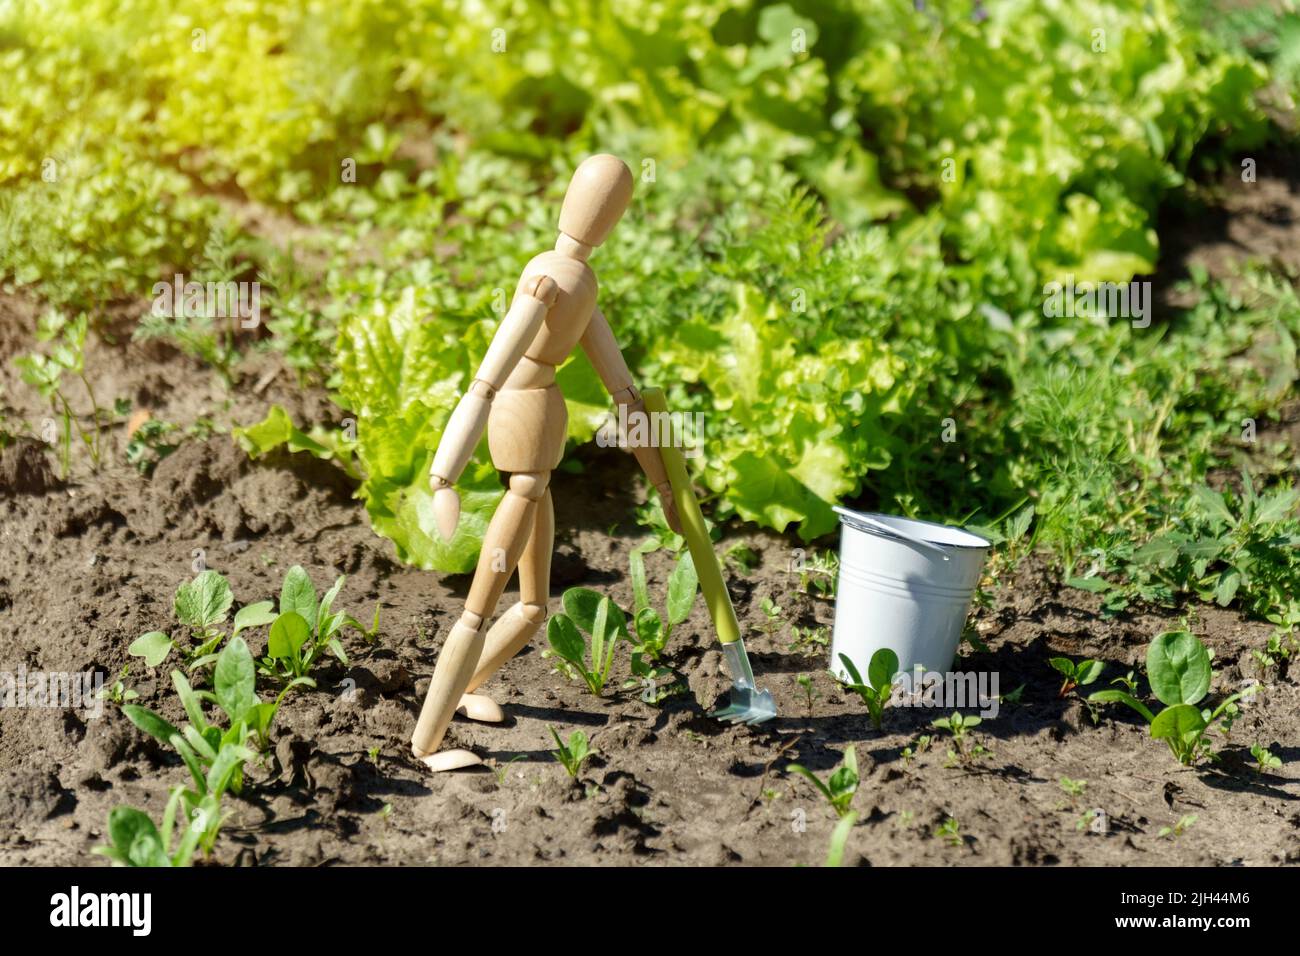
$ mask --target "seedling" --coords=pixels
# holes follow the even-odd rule
[[[846,748],[841,762],[831,774],[827,783],[823,783],[816,775],[802,765],[795,763],[789,763],[785,769],[799,774],[809,780],[823,796],[841,819],[847,815],[859,783],[859,774],[855,750],[852,744]]]
[[[1157,636],[1147,648],[1147,673],[1154,695],[1167,706],[1156,715],[1132,694],[1117,689],[1094,692],[1087,700],[1099,703],[1122,703],[1134,710],[1149,724],[1151,738],[1165,740],[1174,756],[1180,763],[1191,766],[1204,756],[1214,757],[1207,738],[1207,731],[1218,722],[1228,725],[1237,713],[1236,702],[1254,689],[1230,695],[1214,709],[1196,707],[1207,696],[1212,679],[1211,655],[1201,641],[1188,631],[1170,631]]]
[[[226,817],[220,813],[220,800],[227,789],[240,792],[244,763],[255,755],[245,745],[250,733],[246,719],[234,720],[227,730],[207,724],[202,714],[201,699],[216,700],[223,710],[247,714],[256,707],[256,696],[252,689],[254,674],[251,655],[244,646],[242,655],[237,652],[218,663],[217,694],[192,691],[180,671],[173,671],[172,676],[191,722],[181,732],[153,711],[133,705],[124,705],[123,711],[136,726],[175,748],[191,773],[194,788],[179,787],[177,798],[191,821],[190,827],[198,832],[197,846],[209,855]],[[230,647],[243,646],[243,639],[236,639]]]
[[[1026,683],[1022,683],[1011,692],[999,696],[1000,703],[1015,706],[1019,706],[1022,702],[1024,691],[1026,687]]]
[[[1197,814],[1183,815],[1172,827],[1162,827],[1158,832],[1158,837],[1173,839],[1180,837],[1195,824],[1198,818]]]
[[[1064,792],[1073,799],[1081,798],[1084,794],[1087,786],[1087,780],[1075,780],[1062,776],[1059,781],[1059,785],[1063,792]]]
[[[37,336],[41,341],[53,343],[49,355],[37,352],[17,357],[14,361],[25,382],[35,388],[42,397],[49,401],[54,412],[62,421],[61,475],[65,480],[69,475],[72,437],[74,429],[88,450],[95,470],[99,468],[101,444],[101,409],[84,371],[84,352],[89,320],[84,313],[71,322],[59,311],[52,309],[43,316],[38,325]],[[79,378],[92,405],[92,430],[88,432],[82,428],[63,390],[62,379],[66,372]]]
[[[189,633],[194,646],[185,650],[186,659],[191,663],[209,656],[226,636],[222,629],[233,601],[233,595],[226,579],[216,571],[209,569],[201,572],[192,580],[181,584],[175,592],[173,607],[177,620]],[[129,654],[143,658],[148,667],[157,667],[166,659],[175,645],[175,639],[161,631],[152,631],[142,635],[128,647]],[[261,604],[242,609],[236,618],[234,634],[251,625]]]
[[[830,632],[827,626],[805,627],[794,626],[791,630],[792,638],[788,646],[788,650],[802,654],[806,657],[816,656],[828,647],[830,642]]]
[[[909,745],[902,750],[900,755],[904,762],[905,766],[909,766],[916,756],[928,750],[932,742],[932,737],[929,735],[921,735],[917,740],[914,746]]]
[[[129,662],[121,670],[116,681],[108,687],[101,689],[97,699],[106,700],[118,705],[138,698],[139,694],[133,689],[125,687],[124,679],[129,675]]]
[[[576,781],[586,760],[594,753],[589,747],[588,739],[582,731],[576,730],[571,733],[566,744],[554,728],[548,725],[548,729],[551,733],[557,745],[557,750],[551,752],[554,757],[562,764],[571,778]]]
[[[510,765],[525,758],[523,754],[518,754],[501,764],[495,771],[496,781],[498,787],[504,786],[505,781]]]
[[[838,553],[831,551],[826,552],[816,552],[809,558],[801,558],[796,565],[800,580],[799,587],[804,592],[830,598],[835,598],[839,562]]]
[[[207,833],[210,819],[221,820],[219,797],[209,797],[200,802],[198,815],[186,825],[183,819],[178,842],[172,847],[178,813],[182,804],[185,788],[179,786],[172,789],[163,814],[161,831],[144,811],[127,806],[119,806],[110,811],[108,819],[108,845],[93,848],[91,852],[112,859],[116,865],[135,867],[185,867],[191,864],[194,853]]]
[[[807,711],[811,717],[813,709],[813,702],[816,695],[813,688],[811,675],[804,673],[798,675],[795,679],[796,684],[805,691]]]
[[[1058,696],[1062,698],[1077,687],[1089,685],[1097,680],[1104,669],[1104,664],[1100,661],[1089,659],[1075,663],[1065,657],[1055,657],[1050,659],[1049,664],[1064,677]]]
[[[959,711],[954,711],[950,717],[932,720],[932,726],[949,731],[952,736],[956,751],[950,750],[948,756],[950,761],[959,758],[964,761],[971,756],[979,755],[984,752],[982,748],[968,751],[968,733],[982,722],[980,718],[975,716],[963,716]]]
[[[656,661],[663,652],[674,629],[688,618],[696,601],[698,590],[698,579],[689,550],[683,552],[669,577],[664,618],[651,606],[642,549],[633,549],[629,559],[635,606],[633,617],[633,629],[636,636],[633,642],[631,668],[634,678],[653,678],[667,676],[668,671],[653,667],[649,662]]]
[[[770,639],[781,627],[782,608],[773,601],[770,596],[765,596],[760,603],[760,610],[764,616],[762,627],[764,634]]]
[[[841,817],[833,831],[831,836],[826,860],[824,865],[828,867],[837,868],[843,865],[843,858],[849,836],[859,816],[854,812],[850,812]]]
[[[1137,692],[1137,681],[1134,675],[1134,671],[1130,670],[1126,675],[1114,679],[1109,683],[1113,686],[1117,686],[1122,687],[1130,696],[1135,696]]]
[[[609,599],[590,589],[575,588],[565,591],[562,600],[565,612],[551,617],[548,623],[547,635],[551,650],[562,661],[560,668],[572,677],[576,675],[586,683],[592,694],[600,696],[608,679],[614,654],[620,639],[627,640],[626,619],[621,609]]]
[[[128,441],[125,451],[126,461],[142,475],[148,476],[160,461],[173,453],[185,439],[204,441],[216,430],[213,422],[205,418],[198,419],[190,426],[184,429],[167,421],[150,417],[140,424]]]
[[[895,652],[888,648],[880,648],[872,655],[868,669],[868,683],[864,682],[857,668],[847,655],[840,654],[839,659],[853,682],[844,685],[859,695],[867,709],[874,726],[878,731],[882,728],[883,711],[892,693],[894,676],[898,674],[899,661]]]
[[[1274,755],[1267,746],[1258,743],[1251,746],[1250,750],[1251,756],[1255,759],[1257,772],[1262,774],[1267,770],[1277,769],[1281,767],[1283,762],[1280,757]]]
[[[332,587],[318,601],[314,587],[307,572],[300,566],[294,565],[285,575],[279,603],[279,613],[271,622],[267,652],[258,668],[265,674],[287,680],[305,679],[317,660],[327,651],[346,666],[349,662],[339,637],[344,626],[349,626],[366,635],[371,633],[352,617],[342,612],[333,612],[333,605],[345,581],[345,576],[339,576]],[[270,615],[270,603],[265,601],[256,622],[263,624]],[[378,608],[376,608],[375,628],[378,624]]]
[[[947,842],[950,846],[958,848],[963,845],[964,840],[960,832],[960,824],[955,817],[947,816],[942,823],[935,828],[934,833],[935,837]]]

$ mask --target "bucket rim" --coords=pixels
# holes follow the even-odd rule
[[[839,515],[841,522],[861,531],[878,536],[906,542],[906,538],[899,535],[890,535],[884,530],[854,519],[859,517],[870,518],[888,525],[892,522],[905,524],[912,531],[929,543],[942,548],[958,550],[991,550],[992,542],[963,528],[901,516],[870,512],[859,512],[836,505],[832,509]],[[966,538],[969,543],[950,540],[954,535]],[[935,534],[935,530],[944,532],[943,538]]]

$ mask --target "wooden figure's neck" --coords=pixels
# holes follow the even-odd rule
[[[555,246],[555,251],[579,261],[586,262],[594,250],[594,247],[585,244],[561,232],[558,236]]]

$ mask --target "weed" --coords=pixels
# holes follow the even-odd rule
[[[557,750],[551,752],[557,761],[561,763],[570,777],[576,781],[586,760],[594,753],[589,747],[588,739],[582,731],[576,730],[571,733],[567,743],[563,741],[557,731],[553,727],[547,726],[557,745]]]
[[[876,730],[881,730],[884,709],[888,703],[893,689],[893,681],[899,670],[899,661],[895,652],[888,648],[880,648],[872,655],[868,669],[868,682],[864,682],[854,663],[844,654],[840,654],[840,661],[852,680],[844,686],[859,695],[867,709]]]
[[[498,787],[504,786],[505,780],[510,767],[515,762],[525,759],[523,754],[517,754],[508,760],[502,763],[495,771],[496,782]]]
[[[742,544],[735,544],[725,552],[724,558],[729,565],[738,569],[742,575],[751,574],[760,562],[760,554],[749,546]]]
[[[838,553],[831,551],[814,552],[810,558],[801,559],[796,566],[799,577],[799,590],[808,594],[833,599],[836,594],[839,562]]]
[[[1022,703],[1024,691],[1027,685],[1022,683],[1008,694],[999,695],[999,703],[1015,706],[1018,706]]]
[[[1176,759],[1184,765],[1192,765],[1203,757],[1214,757],[1207,736],[1208,730],[1221,720],[1228,727],[1237,713],[1236,702],[1252,691],[1248,690],[1230,695],[1214,708],[1197,709],[1197,705],[1207,696],[1212,679],[1211,656],[1206,647],[1189,631],[1169,631],[1156,637],[1147,649],[1147,672],[1153,694],[1166,706],[1156,715],[1133,695],[1125,691],[1105,690],[1093,693],[1088,699],[1097,703],[1123,703],[1139,714],[1149,725],[1152,738],[1165,740]]]
[[[854,745],[848,745],[845,750],[841,762],[830,776],[828,782],[824,783],[813,773],[802,765],[795,763],[788,764],[785,770],[795,772],[809,780],[841,819],[847,815],[851,804],[859,784],[859,774]]]
[[[149,418],[142,423],[131,436],[126,446],[125,453],[127,462],[141,474],[149,476],[158,463],[176,450],[184,440],[204,441],[214,433],[216,427],[209,419],[201,418],[185,429],[161,419]]]

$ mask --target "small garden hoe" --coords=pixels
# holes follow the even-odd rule
[[[736,723],[756,725],[776,716],[775,702],[770,690],[757,688],[735,613],[723,579],[721,565],[715,553],[688,474],[682,454],[674,440],[659,447],[667,472],[676,509],[714,627],[721,642],[728,672],[733,681],[728,705],[712,712],[710,716]],[[669,415],[665,397],[659,388],[645,388],[642,396],[646,413]],[[662,434],[658,428],[651,427],[651,434]]]

